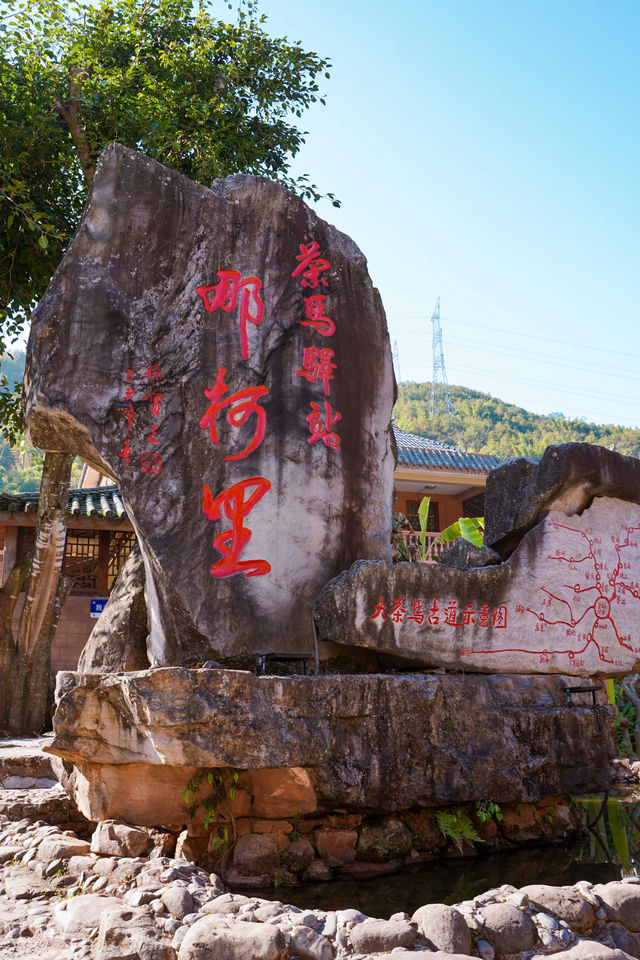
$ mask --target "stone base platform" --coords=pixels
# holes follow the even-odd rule
[[[233,799],[234,817],[277,818],[345,811],[384,815],[415,807],[467,803],[486,797],[498,803],[539,801],[547,797],[603,790],[608,784],[616,743],[611,711],[605,703],[590,706],[591,696],[573,698],[586,704],[569,707],[562,686],[575,685],[575,678],[510,675],[392,674],[277,677],[223,669],[189,669],[175,667],[101,677],[67,673],[60,675],[53,742],[47,751],[67,761],[67,786],[82,813],[93,821],[111,817],[142,825],[184,825],[190,820],[181,791],[198,768],[232,768],[242,771],[243,788]]]

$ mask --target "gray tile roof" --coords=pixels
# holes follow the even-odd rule
[[[433,470],[453,471],[485,474],[502,464],[503,460],[492,455],[478,454],[455,448],[428,438],[419,436],[405,432],[394,425],[394,430],[398,451],[398,464],[406,466],[428,467]]]
[[[113,485],[99,487],[79,489],[75,488],[70,489],[66,515],[70,518],[103,518],[118,522],[127,521],[128,517],[117,486]],[[12,494],[0,493],[0,512],[21,513],[37,516],[39,495],[38,491]]]

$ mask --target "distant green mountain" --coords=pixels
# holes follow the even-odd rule
[[[0,492],[17,493],[15,492],[39,491],[42,471],[42,454],[34,449],[26,440],[22,447],[11,448],[7,442],[0,438]],[[24,373],[25,356],[24,351],[14,353],[12,358],[5,355],[0,358],[0,372],[7,378],[9,389],[13,389],[14,382],[21,383]],[[76,457],[72,469],[72,485],[79,482],[82,464]]]
[[[0,373],[5,375],[10,387],[13,388],[14,383],[22,381],[24,373],[25,359],[25,355],[24,351],[13,352],[12,358],[6,355],[0,357]]]
[[[586,442],[601,445],[627,455],[640,456],[640,430],[610,425],[598,425],[579,419],[568,419],[563,414],[537,415],[488,395],[465,387],[453,386],[449,388],[455,419],[442,411],[442,403],[434,416],[430,416],[431,383],[406,382],[399,385],[399,397],[394,409],[394,421],[400,429],[475,452],[489,453],[505,458],[517,456],[540,457],[548,445],[570,442]]]

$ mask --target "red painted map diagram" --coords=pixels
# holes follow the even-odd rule
[[[611,677],[640,670],[640,506],[611,498],[595,498],[591,507],[575,517],[553,511],[524,537],[506,564],[447,575],[433,569],[401,570],[357,605],[354,629],[359,643],[432,666],[492,673],[556,673],[583,676]]]
[[[640,654],[640,509],[635,505],[602,498],[580,517],[569,517],[553,513],[543,522],[543,530],[532,531],[528,536],[538,538],[540,551],[531,573],[537,584],[535,591],[528,590],[514,609],[522,642],[491,645],[484,649],[474,644],[470,653],[476,656],[513,654],[536,659],[539,665],[565,666],[568,672],[606,673],[608,667],[613,674],[633,666]]]

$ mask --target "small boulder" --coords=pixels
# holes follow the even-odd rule
[[[314,847],[305,836],[291,842],[286,849],[284,856],[284,860],[288,868],[296,873],[300,873],[304,872],[314,859],[315,855]]]
[[[276,841],[272,836],[264,834],[247,834],[237,840],[233,850],[232,859],[232,865],[234,873],[246,877],[270,877],[280,866],[280,859]]]
[[[533,884],[522,888],[520,893],[526,893],[533,904],[543,910],[547,910],[555,914],[560,920],[564,920],[573,930],[579,933],[589,931],[595,924],[595,913],[591,904],[586,901],[574,887],[568,886],[553,886],[542,884]]]
[[[632,884],[627,884],[620,882],[612,882],[605,884],[594,885],[592,892],[601,898],[609,920],[620,924],[631,932],[640,932],[640,886]]]
[[[182,919],[190,913],[194,912],[195,907],[192,895],[185,887],[179,886],[170,886],[161,892],[160,897],[170,915],[178,919]]]
[[[356,843],[359,837],[356,830],[337,830],[325,829],[317,832],[315,839],[318,855],[330,866],[342,866],[352,863],[356,857]]]
[[[324,861],[318,859],[312,861],[307,868],[303,876],[303,882],[308,883],[321,883],[330,881],[333,875],[330,869]]]
[[[428,942],[432,949],[454,953],[469,954],[471,950],[471,934],[463,916],[460,912],[451,906],[436,903],[420,907],[413,915],[413,920],[418,926],[419,931]]]
[[[42,862],[58,859],[67,859],[73,856],[80,855],[85,855],[89,853],[91,848],[89,842],[80,839],[76,837],[63,834],[50,834],[39,844],[37,858]]]
[[[91,851],[109,856],[124,857],[135,857],[143,855],[153,845],[150,837],[145,831],[115,820],[103,820],[98,823],[91,840]]]
[[[417,935],[416,927],[406,921],[394,921],[374,920],[355,925],[351,930],[350,935],[351,942],[356,953],[377,952],[389,952],[397,947],[412,948]]]
[[[117,898],[98,894],[89,894],[71,898],[67,901],[63,901],[54,908],[54,917],[59,930],[68,936],[85,935],[98,925],[104,911],[120,906],[120,902]]]
[[[617,948],[625,952],[638,960],[640,960],[640,936],[631,933],[622,927],[617,925],[612,925],[608,931],[611,938]]]
[[[102,912],[100,917],[98,938],[95,953],[95,960],[176,960],[176,954],[168,939],[163,936],[149,908],[136,908],[120,905]]]
[[[619,949],[613,949],[592,939],[581,939],[567,949],[555,954],[561,960],[629,960],[630,955]],[[547,960],[549,953],[528,954],[530,960]]]
[[[248,898],[239,894],[225,893],[206,903],[202,910],[208,914],[222,916],[227,915],[232,915],[238,913],[240,909],[250,902]]]
[[[308,926],[298,926],[291,931],[290,938],[290,952],[304,960],[334,960],[335,954],[335,948],[330,940],[316,932]]]
[[[504,903],[494,903],[482,907],[480,911],[484,925],[484,937],[492,946],[498,954],[512,955],[531,949],[537,941],[537,930],[535,925],[525,913],[512,904]]]
[[[282,932],[274,925],[206,916],[194,924],[188,931],[181,944],[178,955],[178,960],[250,960],[283,960],[286,952],[285,939]]]

